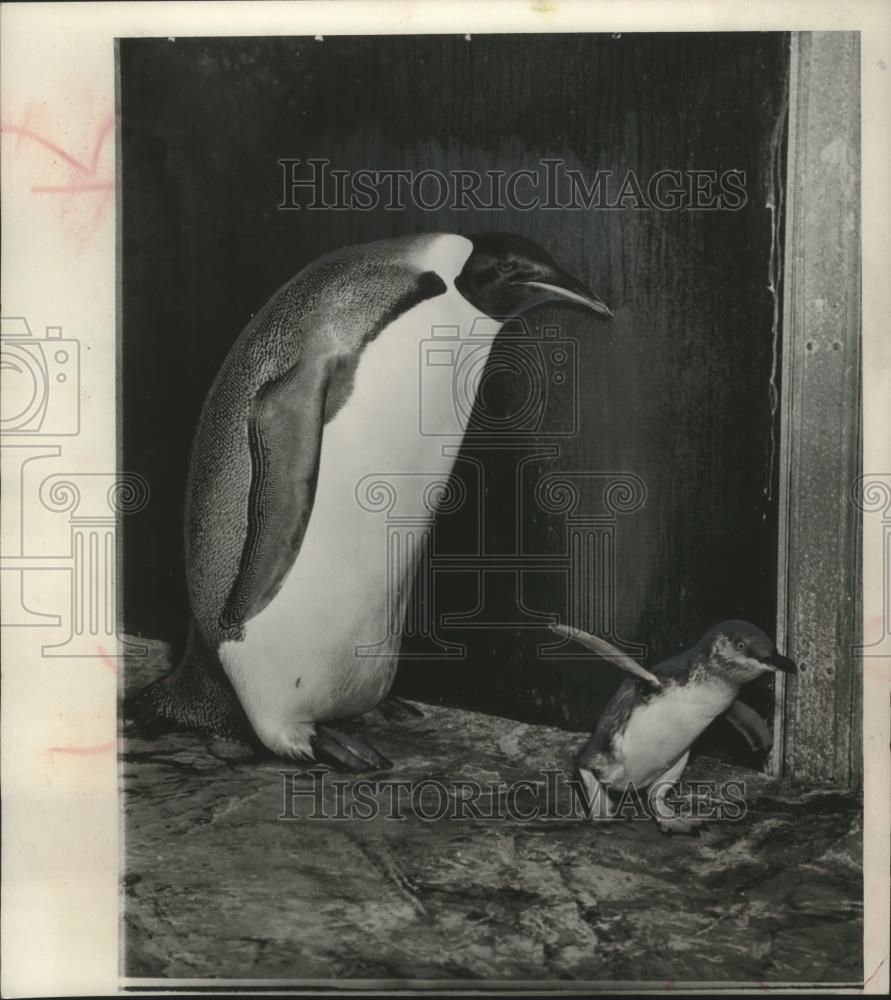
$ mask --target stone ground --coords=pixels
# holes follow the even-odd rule
[[[862,979],[861,801],[842,790],[810,790],[701,757],[690,765],[688,778],[746,781],[747,814],[740,821],[709,824],[697,837],[667,837],[651,821],[606,823],[544,816],[528,821],[486,818],[498,795],[479,799],[482,818],[424,820],[404,801],[402,820],[390,819],[393,791],[374,794],[383,815],[372,821],[334,819],[338,807],[364,812],[353,777],[328,774],[320,802],[330,819],[311,819],[314,776],[282,777],[295,768],[226,741],[178,733],[154,740],[126,737],[122,750],[125,821],[124,975],[136,978],[440,981],[590,981],[754,983],[859,983]],[[424,716],[389,721],[379,710],[350,726],[396,763],[368,779],[514,782],[566,767],[586,736],[438,706],[422,706]],[[139,684],[163,671],[167,648],[156,644],[149,658],[130,665],[127,684]],[[300,818],[281,819],[287,789],[311,793],[290,800]],[[516,803],[525,810],[537,801],[529,787],[519,790]],[[438,798],[428,789],[420,809],[435,813]],[[340,776],[357,796],[329,784]]]

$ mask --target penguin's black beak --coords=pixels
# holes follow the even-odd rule
[[[797,666],[793,660],[775,651],[772,657],[767,662],[775,671],[793,674],[798,672]]]
[[[523,285],[538,293],[541,301],[560,300],[575,303],[603,316],[612,317],[613,313],[604,302],[581,282],[565,272],[560,271],[552,277],[522,281]]]

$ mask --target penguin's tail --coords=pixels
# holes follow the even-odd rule
[[[168,674],[135,691],[127,692],[123,698],[122,713],[125,735],[153,738],[175,731],[194,731],[237,738],[254,743],[253,731],[217,658],[203,641],[197,628],[192,624],[184,654],[178,665]]]

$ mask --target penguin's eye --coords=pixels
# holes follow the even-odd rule
[[[496,268],[499,273],[509,273],[515,269],[515,263],[511,260],[507,258],[498,258],[496,261]]]
[[[746,647],[744,640],[736,640],[735,645],[736,649],[740,651],[744,651]]]

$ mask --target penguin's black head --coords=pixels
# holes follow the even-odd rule
[[[797,673],[797,667],[792,660],[780,654],[771,640],[760,628],[748,622],[740,620],[729,620],[719,624],[709,632],[705,638],[710,660],[720,672],[736,683],[743,684],[767,672]]]
[[[605,316],[613,315],[606,304],[583,284],[558,266],[554,260],[534,242],[511,234],[489,233],[469,237],[474,248],[454,284],[461,294],[486,315],[499,318],[518,315],[535,306],[550,301],[571,302]]]

